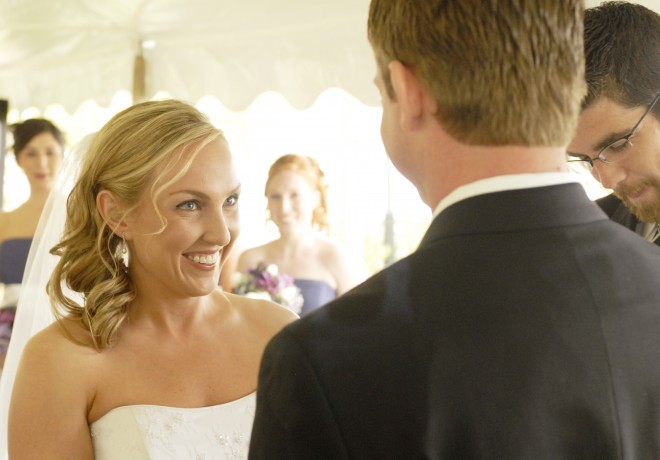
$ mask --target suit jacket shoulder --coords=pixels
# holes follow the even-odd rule
[[[326,306],[289,325],[272,340],[262,360],[250,458],[272,460],[306,458],[422,458],[426,441],[437,442],[446,458],[606,458],[618,448],[640,454],[635,458],[660,458],[660,442],[657,438],[660,400],[646,397],[660,394],[660,368],[647,364],[660,361],[660,312],[657,307],[660,252],[610,219],[589,199],[579,183],[484,194],[453,204],[435,218],[418,249]]]

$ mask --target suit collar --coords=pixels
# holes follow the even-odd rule
[[[567,172],[543,172],[539,173],[531,173],[513,174],[493,176],[468,183],[458,187],[448,194],[436,207],[433,214],[434,217],[448,207],[462,200],[483,194],[499,192],[508,190],[525,189],[570,183],[577,183],[576,177]]]
[[[462,234],[473,234],[487,232],[500,232],[528,230],[581,224],[601,220],[607,220],[607,216],[587,196],[582,186],[576,183],[526,189],[511,190],[475,196],[451,205],[435,217],[421,242],[420,247],[430,243],[437,239]]]

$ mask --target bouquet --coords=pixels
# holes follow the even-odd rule
[[[273,264],[266,265],[260,262],[255,268],[249,269],[243,273],[235,273],[232,278],[232,292],[238,294],[254,298],[260,298],[273,301],[290,309],[300,315],[303,303],[303,298],[300,289],[295,285],[291,276],[279,273],[278,267]]]
[[[0,354],[6,354],[7,352],[10,339],[16,311],[14,307],[2,307],[0,310]]]

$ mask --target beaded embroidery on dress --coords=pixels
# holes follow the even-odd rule
[[[247,459],[250,437],[255,410],[255,392],[235,401],[215,406],[196,408],[180,408],[146,405],[123,406],[113,409],[90,426],[96,460],[211,460],[230,460]]]

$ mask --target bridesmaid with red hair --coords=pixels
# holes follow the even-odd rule
[[[346,292],[362,280],[362,270],[349,262],[344,250],[328,236],[327,186],[324,174],[316,160],[310,157],[288,154],[276,160],[270,167],[265,187],[269,217],[279,230],[279,237],[263,245],[245,250],[238,258],[237,271],[244,272],[261,264],[277,266],[279,272],[291,276],[302,293],[304,301],[300,314],[304,315]]]

